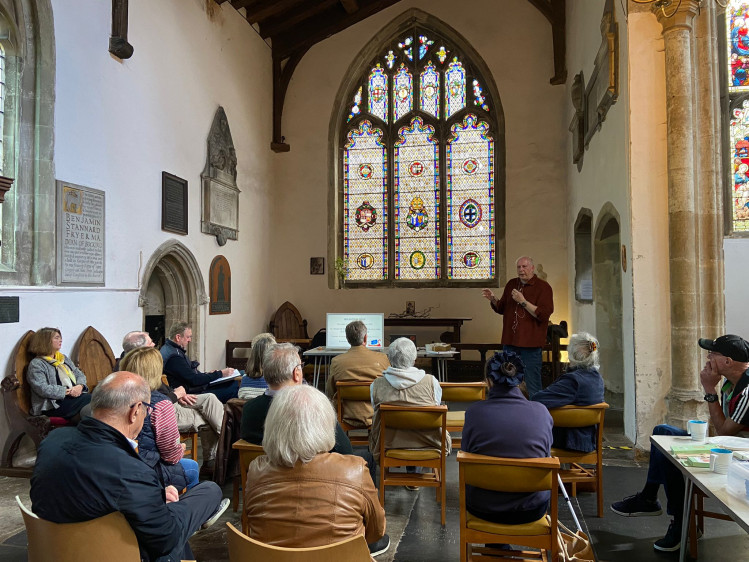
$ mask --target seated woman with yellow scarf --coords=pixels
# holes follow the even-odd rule
[[[35,356],[30,363],[26,377],[31,390],[31,414],[65,418],[74,423],[80,421],[80,410],[90,402],[91,396],[88,392],[85,375],[71,360],[61,353],[62,337],[59,329],[46,327],[37,331],[32,338],[29,347],[29,353]]]

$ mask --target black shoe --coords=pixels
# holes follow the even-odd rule
[[[390,537],[386,533],[383,537],[374,543],[368,544],[369,551],[372,557],[377,556],[384,553],[389,549],[390,543]]]
[[[668,530],[665,536],[654,543],[653,546],[655,550],[666,552],[672,552],[680,550],[681,538],[682,531],[681,524],[681,520],[677,524],[676,519],[672,519],[668,528]]]
[[[627,497],[620,501],[614,503],[610,506],[612,511],[618,515],[630,517],[645,516],[657,516],[663,513],[662,507],[658,500],[652,500],[645,498],[639,493]]]

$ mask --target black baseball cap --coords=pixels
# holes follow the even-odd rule
[[[714,351],[739,362],[749,362],[749,343],[739,336],[730,334],[721,336],[714,340],[708,339],[698,339],[698,346],[709,351]]]

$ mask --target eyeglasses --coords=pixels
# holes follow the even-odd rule
[[[145,417],[148,417],[155,407],[155,405],[151,403],[140,401],[142,402],[137,402],[130,405],[129,408],[132,408],[136,406],[140,405],[144,406],[145,412]]]

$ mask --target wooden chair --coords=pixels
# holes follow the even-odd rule
[[[379,407],[380,419],[380,475],[379,498],[384,509],[385,505],[385,486],[407,486],[436,487],[437,500],[441,505],[441,524],[445,526],[446,493],[445,470],[447,443],[447,432],[446,428],[447,406],[396,406],[382,403]],[[385,448],[387,429],[419,430],[430,431],[439,430],[441,434],[441,446],[439,450],[430,448],[414,449],[405,449]],[[390,468],[413,466],[431,468],[433,473],[413,473],[391,472]]]
[[[194,431],[180,432],[180,442],[187,444],[186,452],[191,459],[198,462],[198,432],[193,430]],[[166,375],[162,375],[162,383],[167,386],[169,386],[168,380]]]
[[[688,536],[689,540],[689,556],[696,560],[698,556],[697,544],[698,534],[704,532],[704,518],[706,517],[730,521],[734,521],[731,517],[723,513],[708,511],[704,508],[704,500],[707,496],[695,485],[692,491],[692,499],[690,507],[689,524]]]
[[[358,535],[340,542],[318,547],[296,548],[289,548],[267,545],[239,532],[233,525],[227,522],[227,534],[229,550],[229,561],[234,562],[247,562],[251,561],[274,562],[329,562],[333,560],[349,562],[371,562],[371,558],[367,544],[363,535]]]
[[[25,507],[17,495],[17,504],[21,510],[28,537],[28,562],[47,562],[51,560],[58,562],[98,562],[105,560],[131,561],[136,562],[140,561],[140,553],[136,536],[124,516],[119,512],[114,512],[102,517],[85,522],[62,524],[54,523],[40,518]]]
[[[114,371],[115,357],[105,337],[92,326],[88,326],[80,336],[71,353],[71,358],[86,376],[88,391],[92,392],[96,385]]]
[[[261,445],[256,445],[241,439],[232,444],[232,448],[238,450],[240,462],[240,478],[243,491],[246,485],[247,476],[250,463],[256,458],[265,454]],[[249,528],[244,509],[242,509],[241,519],[242,521],[242,530],[246,535],[249,531]],[[235,491],[237,506],[238,504],[239,492],[238,487]]]
[[[371,397],[370,390],[371,382],[336,382],[336,408],[338,421],[344,431],[348,434],[349,431],[357,430],[361,431],[366,430],[367,436],[348,436],[353,446],[367,446],[369,442],[368,435],[371,429],[371,425],[365,428],[354,426],[345,422],[343,418],[343,406],[346,401],[357,402],[364,402],[371,403]]]
[[[19,342],[12,356],[12,363],[14,370],[10,376],[3,378],[1,384],[3,396],[5,414],[8,426],[8,434],[3,446],[2,459],[0,463],[0,475],[15,477],[23,477],[30,478],[34,468],[21,468],[13,467],[13,460],[24,435],[28,435],[32,440],[37,448],[45,436],[56,427],[68,425],[68,421],[63,418],[49,417],[43,415],[35,416],[30,414],[31,401],[30,396],[31,391],[25,378],[27,369],[31,359],[27,349],[31,339],[35,332],[29,329],[24,335]]]
[[[492,457],[458,451],[457,458],[459,469],[460,518],[460,562],[466,562],[474,559],[472,554],[487,555],[493,560],[537,559],[556,562],[558,555],[557,522],[558,495],[557,490],[557,476],[559,469],[559,460],[555,458],[539,458],[523,459]],[[515,525],[498,524],[483,520],[466,511],[466,485],[499,492],[528,493],[550,490],[551,494],[549,514],[534,522]],[[507,551],[472,546],[472,544],[504,543],[540,549],[542,552],[528,551]]]
[[[597,442],[595,451],[585,453],[552,447],[551,456],[559,458],[561,463],[568,463],[572,465],[570,469],[560,471],[563,482],[571,484],[571,494],[576,496],[578,482],[588,482],[594,484],[597,494],[597,517],[603,517],[602,445],[605,410],[610,406],[604,402],[598,404],[587,406],[566,406],[549,410],[554,422],[554,427],[569,428],[576,428],[597,425]],[[593,465],[593,468],[583,468],[582,464]]]
[[[307,330],[307,320],[303,319],[297,308],[286,300],[273,315],[270,321],[269,328],[269,332],[273,334],[278,343],[289,342],[296,344],[304,350],[309,348],[311,344],[311,338],[309,338]]]
[[[226,340],[225,344],[226,358],[226,366],[239,370],[245,370],[247,363],[248,357],[235,357],[234,352],[237,350],[247,350],[251,349],[252,343],[251,341],[234,341]]]
[[[483,382],[477,382],[473,383],[439,383],[442,390],[442,398],[443,402],[471,402],[484,400],[486,397],[487,385]],[[465,420],[465,410],[451,411],[448,410],[447,417],[447,429],[451,434],[453,446],[457,449],[461,447],[462,437],[456,437],[453,433],[462,433]]]

